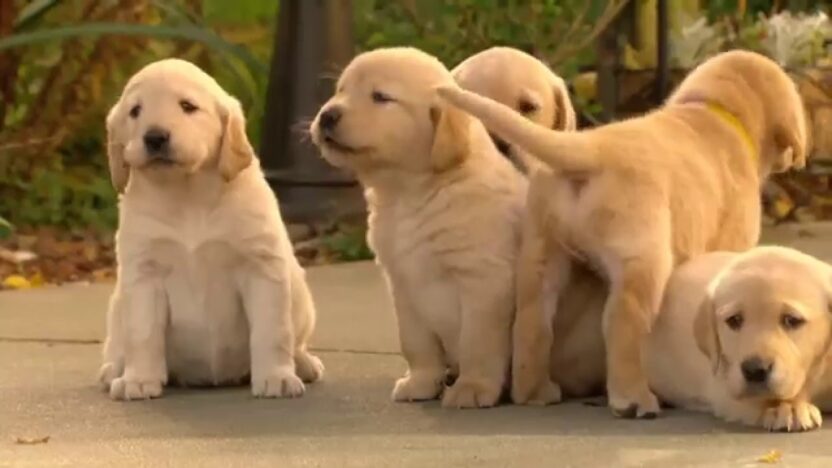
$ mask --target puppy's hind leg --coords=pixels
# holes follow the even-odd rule
[[[320,359],[308,351],[308,342],[314,330],[316,321],[316,311],[314,302],[305,279],[305,273],[299,265],[292,277],[292,315],[295,332],[295,350],[294,357],[296,374],[307,384],[321,379],[324,373],[324,366]]]
[[[519,404],[548,404],[560,402],[562,396],[560,387],[552,381],[550,375],[550,361],[553,338],[552,324],[556,306],[551,307],[548,311],[544,309],[543,291],[545,280],[549,281],[552,303],[556,305],[560,287],[567,283],[571,264],[569,256],[555,245],[549,243],[532,216],[526,216],[523,227],[521,248],[517,263],[516,288],[516,315],[513,327],[512,380],[512,400]]]
[[[119,291],[119,284],[117,284],[115,289],[110,298],[107,315],[107,334],[103,349],[103,361],[99,373],[98,380],[103,390],[109,391],[111,382],[122,375],[124,371],[124,355],[125,351],[123,314],[124,302]]]
[[[658,400],[650,390],[641,358],[643,346],[659,308],[663,291],[672,269],[672,259],[667,248],[657,245],[652,250],[665,253],[644,253],[634,258],[623,260],[620,265],[609,265],[607,271],[611,271],[610,292],[604,311],[604,332],[607,350],[607,388],[610,407],[615,415],[620,417],[649,419],[657,416],[660,411]]]

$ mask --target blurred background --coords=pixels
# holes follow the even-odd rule
[[[805,100],[815,143],[812,163],[807,170],[774,178],[763,190],[767,224],[813,222],[832,218],[828,163],[832,153],[832,25],[827,17],[831,2],[804,0],[179,0],[0,0],[0,289],[34,287],[48,283],[107,280],[113,276],[112,234],[117,220],[116,197],[108,178],[104,148],[104,117],[129,76],[150,61],[173,56],[196,62],[242,102],[247,114],[249,136],[280,199],[298,254],[306,264],[363,259],[372,256],[364,242],[363,207],[358,189],[350,176],[329,168],[310,145],[303,130],[330,92],[339,70],[358,52],[384,46],[412,45],[437,56],[450,68],[474,53],[494,45],[514,46],[538,56],[568,81],[584,128],[654,108],[697,63],[720,51],[733,48],[753,49],[774,58],[791,72]]]

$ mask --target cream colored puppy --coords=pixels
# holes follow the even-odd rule
[[[668,284],[662,310],[644,349],[644,360],[651,387],[663,400],[679,407],[709,411],[724,419],[781,431],[805,431],[821,426],[821,411],[832,411],[832,308],[832,267],[808,255],[784,247],[759,247],[744,253],[711,253],[685,263],[676,270]]]
[[[390,48],[362,54],[351,62],[339,79],[335,95],[322,107],[311,127],[312,138],[328,162],[354,172],[364,187],[369,211],[369,242],[386,276],[395,305],[402,351],[409,367],[406,375],[397,381],[391,397],[397,401],[427,400],[441,395],[447,372],[459,378],[443,393],[442,404],[448,407],[485,407],[497,404],[509,371],[511,322],[513,316],[514,274],[526,180],[497,150],[480,122],[438,99],[434,87],[453,82],[450,73],[437,59],[412,48]]]
[[[531,121],[547,128],[570,131],[576,130],[576,116],[565,82],[538,59],[524,52],[509,47],[494,47],[467,58],[452,71],[455,80],[462,88],[490,98],[511,108]],[[603,392],[605,377],[605,364],[602,333],[599,316],[608,287],[599,277],[580,264],[575,264],[570,284],[565,287],[557,305],[558,314],[551,312],[546,315],[553,318],[552,329],[553,334],[550,365],[552,379],[566,396],[575,397],[591,396]],[[491,134],[499,150],[517,166],[526,172],[529,178],[528,204],[537,204],[548,198],[550,185],[558,183],[550,167],[541,164],[518,148]],[[546,289],[551,282],[544,280],[544,297],[550,294]],[[555,306],[550,300],[547,309]],[[552,271],[549,276],[554,276],[558,272]]]
[[[691,73],[662,108],[645,116],[580,132],[551,131],[533,123],[497,102],[451,86],[439,87],[440,95],[483,120],[486,126],[504,139],[526,150],[553,170],[555,182],[548,187],[548,197],[530,201],[518,272],[518,309],[516,317],[512,395],[516,401],[556,402],[561,392],[549,377],[548,354],[551,344],[550,317],[544,316],[542,286],[549,262],[555,261],[556,281],[552,289],[557,296],[569,282],[573,257],[591,263],[609,280],[610,290],[603,315],[607,362],[607,388],[610,405],[617,416],[653,418],[659,411],[658,401],[650,390],[640,358],[643,344],[658,311],[665,285],[674,266],[711,250],[746,250],[757,242],[760,226],[759,187],[768,173],[805,165],[806,131],[802,103],[792,81],[773,61],[753,52],[731,51],[708,60]]]
[[[538,59],[522,51],[507,47],[493,47],[469,57],[452,70],[452,75],[461,88],[486,96],[513,109],[530,120],[545,127],[560,130],[576,130],[576,115],[565,82]],[[491,136],[500,151],[520,168],[527,171],[528,165],[536,162],[504,140],[492,134]]]
[[[133,400],[159,397],[169,378],[183,385],[210,385],[239,382],[250,376],[252,392],[257,397],[296,397],[304,393],[304,383],[320,379],[324,366],[306,348],[315,323],[315,310],[302,269],[295,258],[275,198],[265,180],[245,133],[245,123],[240,104],[199,68],[183,60],[169,59],[150,64],[131,78],[107,118],[109,164],[114,185],[120,193],[120,226],[116,238],[118,279],[110,304],[100,379],[115,400]]]

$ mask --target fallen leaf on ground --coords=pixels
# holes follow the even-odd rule
[[[14,438],[14,443],[20,445],[29,445],[46,444],[50,439],[49,435],[41,437],[21,437],[19,436]]]
[[[9,289],[27,289],[32,287],[31,282],[26,278],[22,276],[18,275],[11,275],[4,279],[2,283],[2,286]]]
[[[778,450],[772,450],[767,453],[756,460],[761,463],[771,464],[775,464],[779,462],[782,458],[782,452]]]

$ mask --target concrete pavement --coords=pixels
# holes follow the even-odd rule
[[[404,371],[404,363],[396,353],[398,347],[392,310],[376,268],[369,263],[312,268],[309,277],[321,315],[314,346],[328,368],[325,381],[310,386],[302,400],[253,400],[245,387],[210,390],[168,390],[164,399],[145,402],[118,403],[110,401],[95,385],[106,303],[111,285],[74,286],[0,293],[0,466],[311,466],[600,466],[765,466],[756,460],[773,449],[783,453],[778,466],[832,466],[832,428],[805,434],[767,434],[722,423],[709,416],[670,409],[655,421],[615,421],[606,409],[575,402],[544,408],[505,406],[487,410],[452,411],[440,409],[438,403],[394,404],[388,400],[392,382]],[[764,241],[790,244],[832,261],[832,225],[785,227],[767,232]],[[15,445],[16,437],[51,437],[44,445]]]

